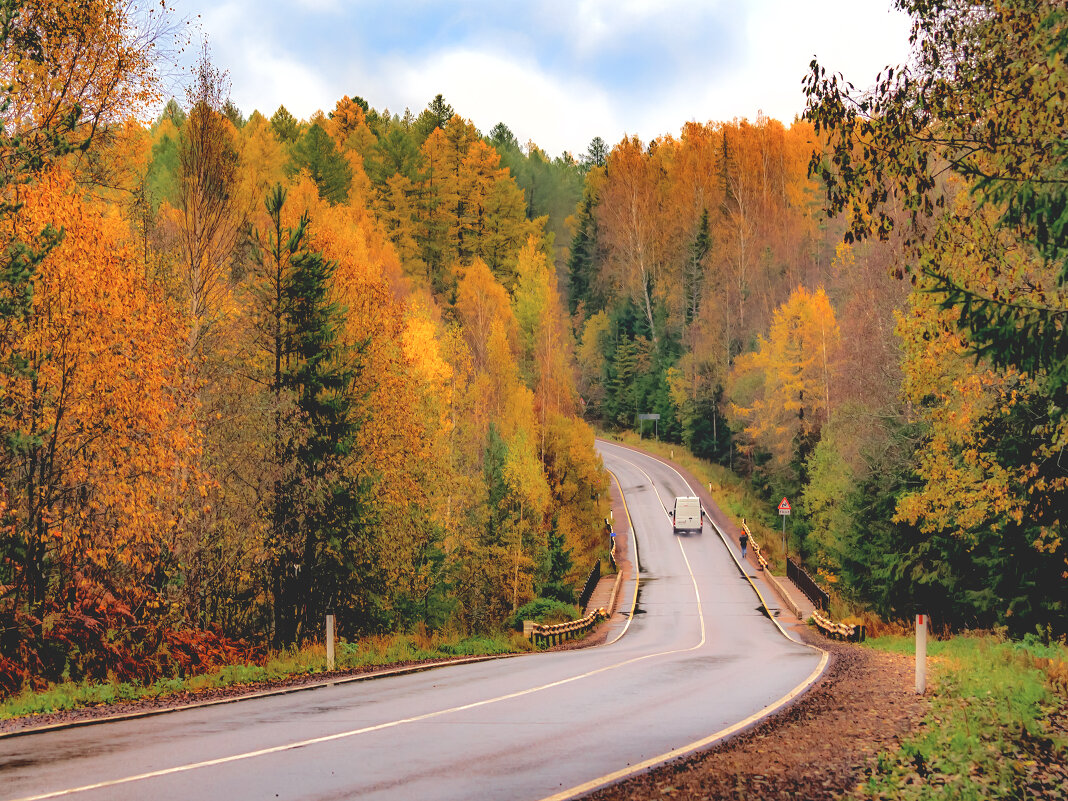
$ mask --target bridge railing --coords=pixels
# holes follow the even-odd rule
[[[579,601],[579,607],[584,611],[597,586],[601,577],[601,567],[599,558],[594,564],[588,575],[581,593]]]
[[[825,611],[829,609],[830,598],[828,593],[818,586],[806,570],[789,557],[787,557],[787,576],[812,602],[819,609]]]

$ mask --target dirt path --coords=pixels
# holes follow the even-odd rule
[[[806,799],[812,801],[836,798],[860,784],[878,752],[894,748],[902,735],[919,727],[928,704],[913,692],[912,661],[907,657],[824,640],[808,633],[805,638],[832,652],[832,663],[818,685],[788,709],[719,746],[592,793],[584,798],[605,801],[661,799],[758,799],[766,801]]]

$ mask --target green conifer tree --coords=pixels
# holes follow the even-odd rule
[[[360,367],[361,354],[345,347],[339,339],[346,309],[330,299],[330,287],[336,265],[306,247],[309,221],[305,213],[295,228],[284,228],[280,222],[286,194],[280,185],[267,194],[266,207],[272,224],[256,253],[258,317],[261,340],[274,363],[269,387],[275,401],[274,428],[275,476],[270,545],[276,646],[295,642],[320,629],[325,611],[334,611],[351,632],[369,627],[373,617],[375,586],[367,500],[368,484],[351,479],[344,469],[353,452],[359,423],[350,390]]]
[[[319,123],[314,123],[293,147],[289,169],[290,175],[306,169],[319,188],[320,196],[332,204],[340,203],[346,199],[352,178],[352,171],[348,163],[338,151],[332,139]]]

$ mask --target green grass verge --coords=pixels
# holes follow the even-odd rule
[[[268,682],[326,672],[325,646],[319,645],[273,653],[263,665],[238,665],[228,666],[214,672],[191,677],[162,679],[148,685],[114,682],[103,683],[69,682],[54,685],[42,691],[28,691],[0,700],[0,719],[4,719],[146,699],[161,698],[183,692],[195,692]],[[400,635],[367,638],[353,643],[339,641],[335,655],[336,668],[342,670],[477,655],[494,655],[527,651],[533,648],[520,634],[510,633],[493,636],[461,637],[427,637]]]
[[[704,484],[720,508],[738,523],[744,518],[774,573],[781,574],[785,572],[785,560],[781,544],[781,531],[767,524],[768,519],[778,521],[775,503],[760,497],[754,492],[748,482],[724,466],[696,457],[684,446],[640,438],[634,432],[628,431],[613,433],[598,431],[598,436],[604,439],[635,447],[661,457],[669,459],[684,468]]]
[[[1068,701],[1054,690],[1051,680],[1068,660],[1068,649],[1062,644],[1044,645],[1036,641],[1010,642],[991,635],[965,635],[928,643],[931,709],[923,729],[904,742],[897,752],[880,755],[872,777],[858,789],[857,798],[915,801],[927,800],[1034,799],[1068,798],[1068,791],[1058,770],[1049,771],[1049,765],[1063,765],[1068,755],[1068,738],[1050,726],[1050,715],[1063,715]],[[867,647],[908,654],[914,654],[914,637],[893,636],[868,640]]]

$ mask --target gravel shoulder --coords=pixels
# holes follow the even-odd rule
[[[829,641],[806,631],[803,638],[831,653],[832,661],[820,681],[794,704],[739,735],[707,751],[695,754],[591,793],[583,798],[600,801],[661,798],[706,800],[741,799],[824,801],[849,793],[864,781],[878,753],[897,747],[904,736],[920,727],[929,704],[913,691],[912,659],[851,644]]]

